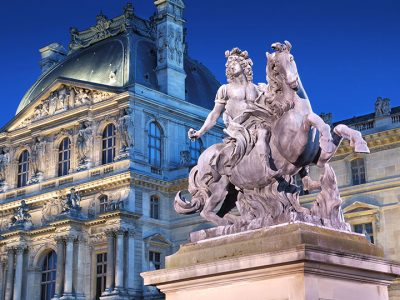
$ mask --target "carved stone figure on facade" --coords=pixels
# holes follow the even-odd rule
[[[26,203],[25,200],[22,200],[19,207],[15,210],[15,213],[11,221],[10,225],[10,229],[15,229],[19,228],[24,229],[29,229],[32,225],[31,219],[31,215],[29,213],[29,207]]]
[[[133,117],[133,113],[131,108],[124,108],[121,113],[121,115],[119,119],[118,120],[118,131],[120,134],[121,147],[118,159],[119,158],[125,157],[129,155],[129,151],[133,146],[134,126]]]
[[[80,169],[84,169],[88,167],[87,164],[88,164],[90,160],[88,156],[91,148],[92,146],[93,135],[91,126],[89,122],[88,121],[84,121],[80,123],[80,127],[78,132],[76,144],[77,145],[78,159],[79,165],[78,170]]]
[[[175,60],[175,47],[174,32],[172,28],[173,27],[169,27],[167,43],[169,58],[171,60]]]
[[[158,31],[157,43],[158,59],[159,63],[163,63],[165,61],[166,57],[166,51],[167,45],[168,45],[164,34],[162,30]]]
[[[272,44],[274,52],[267,55],[267,76],[268,84],[260,84],[257,88],[251,81],[252,76],[251,63],[247,53],[236,48],[226,52],[228,84],[221,87],[217,93],[215,106],[199,132],[191,129],[188,134],[191,139],[196,139],[212,128],[223,111],[227,137],[222,144],[213,145],[200,155],[197,166],[192,169],[189,176],[189,191],[193,197],[189,203],[178,193],[175,199],[174,205],[177,212],[185,214],[198,212],[209,221],[221,226],[216,232],[223,234],[236,232],[299,220],[338,229],[349,230],[348,225],[344,221],[340,206],[341,201],[337,187],[336,178],[332,169],[327,163],[333,156],[343,138],[348,139],[355,152],[370,153],[367,145],[359,132],[341,124],[337,125],[331,134],[330,127],[317,115],[312,111],[311,106],[300,80],[291,50],[292,46],[289,42]],[[321,188],[312,210],[299,206],[299,189],[290,178],[299,173],[305,189],[310,190]],[[311,180],[308,171],[309,164],[315,164],[325,170],[320,182]],[[235,206],[239,210],[239,216],[229,213]],[[219,212],[214,211],[221,202]]]
[[[32,168],[32,175],[30,180],[29,181],[30,184],[38,183],[42,180],[43,174],[45,167],[44,168],[46,157],[46,143],[43,137],[35,137],[33,140],[32,148],[30,158],[30,160]]]
[[[176,30],[175,39],[175,45],[176,57],[176,61],[180,66],[182,63],[182,61],[184,49],[185,46],[182,41],[182,34],[180,30],[178,29]]]
[[[4,192],[7,190],[6,173],[7,168],[10,162],[10,160],[9,149],[3,148],[1,149],[0,150],[0,192]]]
[[[378,117],[382,116],[386,116],[390,115],[391,111],[390,103],[390,99],[386,98],[378,97],[375,103],[375,116]]]
[[[90,92],[85,89],[77,87],[74,91],[75,95],[75,106],[79,106],[82,105],[91,103]]]
[[[81,197],[79,191],[76,191],[75,188],[71,188],[70,191],[70,192],[67,196],[66,207],[68,210],[75,209],[80,209],[80,205]]]
[[[68,90],[66,86],[64,85],[63,85],[55,92],[57,95],[57,96],[55,104],[55,110],[57,111],[64,110],[68,109],[69,103],[68,104],[69,100]]]

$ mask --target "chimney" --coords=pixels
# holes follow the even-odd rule
[[[41,57],[40,66],[43,74],[45,72],[61,61],[66,57],[67,53],[63,46],[57,43],[53,43],[40,49],[39,50]]]

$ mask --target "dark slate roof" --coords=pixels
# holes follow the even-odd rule
[[[155,41],[150,37],[140,35],[133,32],[126,32],[119,35],[103,40],[88,47],[71,52],[65,59],[41,75],[28,91],[22,99],[18,108],[17,113],[37,98],[37,96],[56,80],[60,78],[76,80],[92,83],[106,85],[112,87],[127,88],[134,83],[138,83],[149,87],[156,90],[159,90],[157,78],[155,70],[157,62]],[[186,100],[194,104],[208,108],[212,107],[216,92],[220,84],[205,66],[185,54],[184,63],[184,68],[187,75],[186,80]],[[115,80],[110,80],[110,73],[115,72]]]

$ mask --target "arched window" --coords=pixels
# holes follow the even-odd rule
[[[114,124],[108,124],[104,130],[103,132],[102,139],[102,164],[112,163],[113,162],[115,157],[116,139],[116,132]]]
[[[201,153],[203,147],[202,142],[200,139],[196,139],[198,140],[191,141],[190,143],[189,152],[190,150],[191,165],[193,165],[197,164],[197,161]]]
[[[108,203],[108,199],[107,195],[101,195],[99,198],[99,203],[100,213],[102,213],[107,211]]]
[[[68,174],[69,173],[70,165],[70,139],[68,138],[64,138],[60,144],[59,146],[58,167],[58,177],[63,176]]]
[[[364,160],[363,158],[359,158],[351,161],[351,165],[352,183],[353,185],[357,185],[362,184],[366,182],[365,171]]]
[[[51,300],[55,293],[56,272],[57,256],[55,252],[56,251],[50,251],[52,252],[48,253],[44,260],[42,265],[41,288],[41,300]]]
[[[19,157],[18,163],[17,182],[17,187],[22,187],[27,185],[29,173],[29,152],[26,150],[24,150]]]
[[[154,219],[159,219],[160,214],[160,210],[159,197],[156,195],[152,195],[150,198],[150,217]]]
[[[151,122],[149,126],[148,140],[149,162],[152,166],[157,167],[161,167],[161,130],[159,126],[154,122]]]

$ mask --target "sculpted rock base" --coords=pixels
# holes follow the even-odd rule
[[[288,299],[293,300],[314,300],[318,299],[345,300],[361,299],[366,300],[388,300],[387,286],[400,274],[400,264],[382,259],[383,253],[379,247],[370,243],[362,235],[298,223],[287,225],[283,225],[215,238],[199,242],[182,245],[177,253],[166,258],[166,269],[143,273],[144,285],[155,285],[165,294],[167,300],[241,299],[266,300]]]

